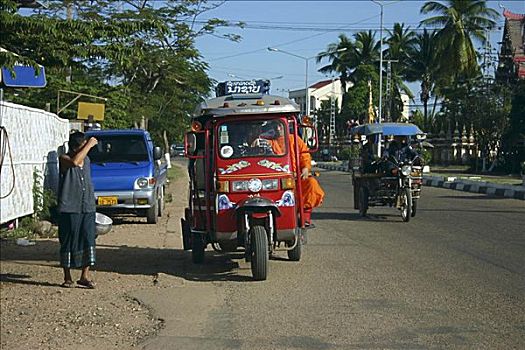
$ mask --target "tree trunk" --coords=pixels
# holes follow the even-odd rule
[[[170,153],[169,140],[168,142],[167,134],[166,130],[163,130],[163,137],[165,153],[165,158],[167,163],[167,167],[171,169]]]

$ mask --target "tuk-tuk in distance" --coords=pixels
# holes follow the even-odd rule
[[[313,126],[303,124],[299,117],[299,109],[295,102],[280,96],[246,94],[222,96],[205,101],[197,108],[192,124],[192,131],[187,133],[185,139],[185,151],[189,161],[190,184],[188,205],[182,223],[184,250],[192,250],[193,263],[203,263],[205,255],[205,248],[210,243],[215,250],[232,251],[244,246],[246,261],[250,261],[254,280],[267,279],[269,255],[275,251],[286,250],[291,261],[299,261],[301,257],[302,239],[309,214],[303,209],[301,181],[293,163],[298,164],[299,153],[297,147],[300,130],[311,152],[315,152],[317,148],[317,135]],[[294,153],[290,148],[293,142]]]
[[[349,163],[349,167],[352,174],[352,181],[354,193],[354,208],[359,210],[360,215],[365,217],[370,206],[393,206],[399,209],[403,220],[407,222],[416,215],[418,203],[421,193],[423,160],[411,147],[412,142],[421,142],[426,138],[426,134],[419,129],[416,125],[407,123],[376,123],[360,125],[351,129],[352,138],[360,144],[360,152],[354,154]],[[378,147],[390,143],[381,153],[383,157],[378,157]]]

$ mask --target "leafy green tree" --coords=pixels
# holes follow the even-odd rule
[[[372,86],[375,87],[372,94],[373,100],[373,104],[377,106],[378,100],[379,75],[375,66],[371,65],[361,65],[356,70],[354,74],[357,77],[356,82],[349,90],[346,95],[346,103],[342,105],[341,119],[345,122],[351,119],[359,120],[361,124],[368,121],[369,98],[369,90],[368,81],[371,81]]]
[[[488,7],[486,0],[448,0],[444,1],[427,1],[419,11],[423,14],[435,13],[435,16],[427,18],[421,21],[421,25],[443,27],[438,30],[436,38],[438,45],[440,56],[439,74],[443,75],[451,81],[461,79],[467,79],[475,77],[479,74],[479,67],[473,41],[486,42],[486,30],[492,29],[496,24],[495,20],[500,16],[496,11]]]
[[[338,73],[340,76],[344,93],[342,103],[342,108],[340,116],[337,121],[342,124],[336,129],[344,130],[347,121],[351,119],[367,120],[369,95],[368,81],[372,79],[372,85],[374,89],[373,97],[377,98],[378,94],[378,82],[379,43],[375,38],[375,33],[371,31],[363,31],[355,34],[353,41],[343,34],[339,36],[339,42],[335,43],[329,44],[327,50],[320,53],[318,61],[327,59],[330,63],[320,69],[321,72],[328,73]],[[346,51],[337,53],[336,51],[346,47]],[[346,85],[349,81],[352,85],[347,91]]]
[[[520,79],[513,88],[511,109],[509,117],[509,125],[502,139],[502,145],[503,155],[507,166],[507,170],[512,173],[520,173],[521,169],[521,164],[525,163],[525,81]]]
[[[0,33],[3,45],[9,52],[0,55],[0,64],[9,66],[16,62],[31,64],[43,64],[46,68],[48,86],[42,90],[7,91],[8,98],[41,108],[49,103],[54,109],[58,89],[62,89],[82,92],[107,98],[104,127],[130,127],[144,120],[156,142],[164,141],[166,148],[170,139],[180,139],[189,122],[188,115],[199,101],[210,92],[211,82],[206,73],[207,67],[195,45],[195,39],[202,35],[214,35],[217,28],[228,23],[216,18],[197,20],[202,14],[222,4],[196,0],[165,1],[139,0],[118,1],[110,0],[78,1],[48,1],[45,8],[26,16],[19,15],[14,0],[5,0],[0,5]],[[60,115],[74,119],[76,112],[71,108],[66,110]],[[240,40],[236,35],[225,34],[221,37],[230,40]]]

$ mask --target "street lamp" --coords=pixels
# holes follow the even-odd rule
[[[283,50],[277,48],[269,47],[268,46],[268,51],[277,52],[278,52],[299,58],[305,60],[305,97],[306,101],[305,108],[305,115],[309,115],[310,113],[310,102],[308,82],[308,62],[310,59],[318,57],[318,55],[307,57],[299,55]],[[336,53],[342,52],[347,50],[347,48],[342,48],[335,51],[333,52]]]
[[[247,80],[251,80],[253,79],[243,77],[230,73],[226,74],[230,77],[240,79]],[[257,79],[268,80],[276,80],[281,79],[285,76],[281,75],[279,76],[268,78],[259,78]]]
[[[374,3],[380,6],[380,62],[379,91],[379,109],[378,122],[381,123],[382,121],[382,88],[383,66],[383,37],[382,33],[383,25],[383,10],[384,4],[376,0],[370,0]],[[381,140],[379,140],[378,151],[378,156],[381,156]]]

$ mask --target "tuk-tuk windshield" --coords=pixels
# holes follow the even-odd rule
[[[287,152],[288,143],[285,124],[282,120],[272,119],[273,120],[235,121],[222,123],[218,127],[218,149],[220,157],[227,159],[248,157],[261,156],[284,156]]]

